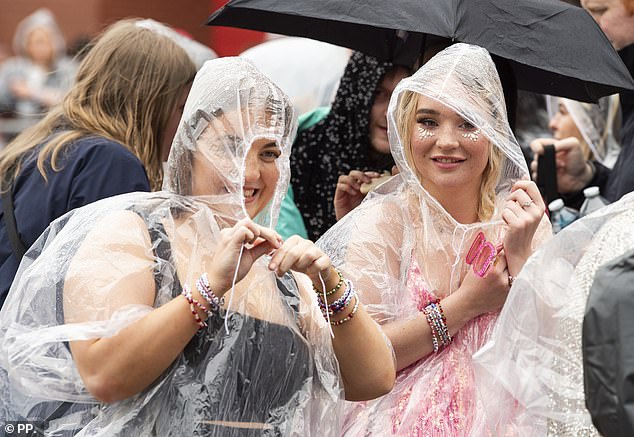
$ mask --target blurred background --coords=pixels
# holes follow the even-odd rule
[[[210,47],[220,56],[237,55],[248,48],[265,40],[265,35],[259,32],[236,29],[208,27],[203,24],[209,14],[225,4],[228,0],[181,0],[177,1],[159,0],[68,0],[45,1],[41,0],[0,0],[0,61],[5,57],[13,55],[12,48],[13,36],[17,25],[25,17],[39,8],[46,7],[53,13],[65,37],[70,53],[88,39],[98,33],[109,24],[122,18],[130,17],[151,18],[170,25],[182,31],[198,41]]]

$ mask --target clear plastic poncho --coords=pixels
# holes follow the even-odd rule
[[[500,217],[502,206],[515,180],[528,178],[528,170],[520,149],[508,125],[502,88],[493,62],[485,49],[465,44],[456,44],[440,52],[412,76],[401,81],[393,93],[388,110],[388,132],[391,150],[400,172],[369,195],[360,206],[348,214],[317,242],[338,267],[354,282],[366,310],[381,324],[423,316],[420,311],[434,298],[443,298],[456,290],[470,267],[465,262],[465,256],[477,233],[481,230],[493,244],[501,243],[504,227]],[[455,336],[452,344],[437,354],[431,354],[399,372],[394,390],[377,400],[362,403],[348,403],[343,435],[382,435],[460,436],[469,434],[476,405],[472,356],[488,339],[497,314],[488,314],[468,322]],[[420,183],[406,152],[409,142],[399,131],[405,120],[413,120],[415,110],[401,115],[402,100],[412,93],[422,94],[441,103],[475,126],[489,141],[490,155],[498,157],[498,172],[492,172],[489,194],[494,206],[491,218],[471,224],[458,223]],[[532,244],[537,245],[550,234],[549,222],[544,218]],[[411,126],[405,135],[411,136],[416,126]]]
[[[549,116],[552,119],[558,110],[558,105],[563,104],[573,120],[592,154],[592,158],[609,168],[613,168],[620,151],[620,146],[614,135],[613,127],[619,111],[619,104],[618,95],[601,98],[598,104],[586,103],[560,97],[547,96],[547,105]]]
[[[589,293],[597,271],[601,266],[634,249],[634,195],[630,194],[618,201],[572,223],[536,252],[527,262],[512,288],[489,341],[475,357],[479,389],[485,404],[484,414],[480,419],[484,428],[497,429],[502,436],[506,430],[514,430],[516,436],[598,436],[585,405],[582,353],[582,325]],[[606,389],[610,387],[613,381],[605,380]],[[625,351],[629,345],[621,345]]]
[[[131,436],[334,435],[340,426],[338,403],[344,395],[327,325],[314,301],[310,280],[300,273],[279,278],[268,270],[266,256],[258,260],[244,279],[225,295],[225,309],[208,319],[209,327],[197,333],[173,363],[146,389],[128,399],[110,404],[99,403],[87,390],[69,351],[68,342],[111,336],[178,296],[183,283],[191,285],[208,267],[220,230],[247,216],[243,198],[245,158],[253,142],[262,137],[277,142],[282,153],[276,162],[280,174],[271,203],[258,217],[260,223],[273,227],[288,183],[290,146],[297,125],[287,96],[249,62],[232,57],[208,61],[196,76],[171,150],[163,192],[134,193],[106,199],[78,209],[55,221],[26,254],[0,315],[0,419],[42,421],[49,435]],[[151,305],[134,304],[137,293],[150,293]],[[206,195],[191,195],[202,190]]]

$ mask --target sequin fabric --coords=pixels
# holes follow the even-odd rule
[[[534,254],[524,267],[510,293],[489,341],[474,358],[475,368],[482,394],[484,416],[476,419],[480,429],[513,429],[520,436],[548,436],[585,437],[600,435],[593,425],[585,404],[582,347],[582,325],[589,293],[598,268],[634,248],[634,197],[630,196],[574,223]],[[497,399],[513,399],[519,407],[513,409]]]
[[[376,89],[385,74],[392,65],[356,51],[351,57],[343,75],[329,114],[317,124],[299,133],[293,145],[291,157],[291,182],[293,189],[295,202],[304,220],[310,239],[315,241],[336,222],[333,201],[337,181],[340,175],[347,174],[354,169],[383,171],[390,169],[395,164],[390,154],[385,155],[383,162],[372,162],[369,155],[370,146],[369,133],[370,112],[374,101]]]
[[[582,337],[582,325],[586,301],[597,270],[603,264],[634,248],[634,229],[631,225],[634,221],[634,211],[627,210],[607,222],[596,234],[577,266],[571,284],[579,298],[572,300],[566,310],[566,316],[561,323],[561,329],[557,330],[556,340],[568,345],[563,354],[555,356],[553,362],[553,370],[555,374],[569,375],[572,384],[578,388],[577,395],[570,395],[568,391],[549,391],[549,397],[551,408],[564,413],[574,413],[580,411],[586,411],[583,387],[583,371],[581,341]],[[551,419],[548,423],[548,436],[599,436],[598,431],[590,424],[581,422],[559,421]]]
[[[388,435],[422,437],[440,437],[469,435],[473,410],[476,406],[474,376],[471,359],[472,354],[487,340],[496,318],[496,314],[488,314],[473,320],[456,334],[451,345],[436,354],[432,354],[404,369],[397,375],[397,382],[390,396],[377,401],[364,403],[356,409],[356,422],[362,417],[367,421],[366,435]],[[443,298],[444,294],[437,294],[429,290],[429,286],[422,274],[418,263],[413,261],[407,276],[407,289],[409,293],[409,304],[419,309],[438,297]],[[359,426],[343,435],[359,435]],[[379,432],[384,421],[389,428]],[[349,404],[354,411],[354,404]]]

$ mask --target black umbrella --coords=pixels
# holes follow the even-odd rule
[[[634,82],[628,71],[599,27],[585,10],[556,0],[265,0],[232,0],[209,17],[207,25],[228,26],[311,38],[358,50],[385,60],[392,60],[408,51],[417,55],[426,44],[428,35],[482,46],[494,55],[508,60],[516,78],[518,88],[540,93],[563,96],[582,101],[596,101],[599,97],[634,88]]]

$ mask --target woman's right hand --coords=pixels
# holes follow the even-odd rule
[[[320,283],[319,277],[320,275],[326,284],[333,281],[338,282],[336,273],[333,274],[333,268],[330,258],[318,247],[311,241],[294,235],[284,242],[282,246],[276,250],[269,264],[269,269],[274,271],[279,277],[291,270],[297,271],[308,275],[315,286]]]
[[[272,229],[256,224],[249,218],[238,221],[233,227],[221,230],[217,248],[211,258],[207,272],[211,287],[215,294],[221,296],[231,287],[237,266],[238,268],[236,282],[244,278],[259,257],[281,247],[283,241],[279,234]],[[238,260],[242,246],[246,244],[244,249],[238,266]]]
[[[510,282],[506,259],[503,249],[498,255],[494,263],[483,278],[474,273],[472,268],[469,269],[459,289],[472,312],[472,318],[488,312],[494,312],[500,310],[505,302],[510,289]]]
[[[593,172],[591,167],[586,161],[583,155],[581,144],[577,138],[572,137],[560,140],[539,138],[532,141],[530,147],[533,152],[533,160],[531,163],[532,180],[537,180],[538,174],[538,158],[543,155],[545,145],[553,145],[555,149],[555,155],[557,178],[557,188],[560,193],[572,193],[580,191],[589,184],[593,176]]]
[[[334,204],[336,219],[339,220],[355,208],[362,202],[366,195],[360,191],[361,185],[369,183],[374,179],[381,176],[379,173],[370,171],[364,172],[357,170],[353,170],[347,175],[341,175],[338,180],[334,198]]]

